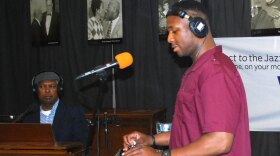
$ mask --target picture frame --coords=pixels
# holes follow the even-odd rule
[[[108,43],[121,43],[123,38],[123,0],[87,0],[87,34],[88,42],[89,44]],[[112,15],[114,14],[118,15],[116,16]]]
[[[32,46],[37,46],[56,45],[60,45],[60,11],[59,6],[60,8],[60,0],[30,0],[30,10],[31,30],[31,36]]]
[[[277,15],[277,13],[280,14],[280,1],[278,0],[251,0],[251,36],[276,36],[280,35],[280,19]]]
[[[158,28],[159,31],[158,31],[160,39],[166,39],[167,37],[166,19],[166,15],[170,6],[174,3],[180,0],[158,0],[158,19],[159,23]]]

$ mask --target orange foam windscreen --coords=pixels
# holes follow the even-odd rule
[[[133,59],[132,55],[128,52],[125,52],[121,53],[115,56],[115,58],[117,61],[119,65],[119,68],[122,69],[123,69],[129,66],[133,63]]]

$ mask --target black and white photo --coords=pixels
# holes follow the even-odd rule
[[[121,42],[121,41],[123,37],[123,28],[122,7],[122,0],[87,0],[88,10],[88,19],[87,23],[88,29],[88,39],[89,43],[116,43]]]
[[[59,45],[60,41],[60,25],[59,4],[59,0],[30,0],[30,12],[31,18],[32,44],[33,46],[48,45]]]
[[[159,16],[159,34],[165,34],[166,32],[166,15],[168,11],[169,7],[169,5],[168,0],[159,0],[158,10]]]
[[[264,35],[262,36],[273,35],[279,35],[278,30],[279,32],[280,24],[280,0],[251,0],[251,25],[252,35],[255,36]]]

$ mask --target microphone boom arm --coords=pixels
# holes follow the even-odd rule
[[[107,69],[118,65],[118,62],[112,62],[105,64],[106,65],[100,67],[100,66],[95,67],[93,70],[87,72],[80,75],[75,78],[75,80],[78,80],[89,75],[93,74],[97,74]]]

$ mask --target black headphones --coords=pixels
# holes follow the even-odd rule
[[[58,87],[57,85],[58,90],[58,94],[60,98],[63,94],[63,79],[58,73],[54,72],[41,72],[39,73],[34,76],[33,75],[32,82],[32,90],[35,95],[37,95],[38,91],[38,85],[36,81],[38,78],[38,76],[40,76],[44,74],[45,75],[51,75],[59,78],[58,83]]]
[[[179,17],[183,18],[187,18],[189,21],[189,25],[190,29],[194,35],[198,37],[198,38],[202,38],[206,36],[208,33],[208,27],[205,21],[205,20],[200,17],[193,17],[188,15],[184,10],[180,10],[179,13]]]

